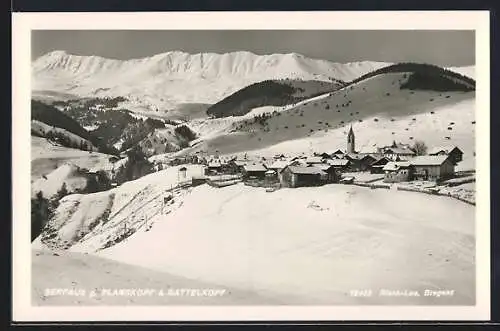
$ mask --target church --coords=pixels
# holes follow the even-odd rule
[[[347,136],[347,152],[348,154],[352,154],[356,153],[355,148],[355,136],[351,125],[350,129]]]

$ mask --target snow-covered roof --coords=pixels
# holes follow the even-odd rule
[[[306,164],[305,160],[301,159],[296,159],[298,160],[294,160],[290,162],[289,161],[289,165],[298,166],[307,166],[307,162]]]
[[[374,157],[369,154],[355,153],[350,153],[346,155],[346,157],[355,160],[361,160],[368,157],[374,159],[375,159]]]
[[[260,164],[248,164],[244,166],[244,170],[248,172],[249,171],[255,172],[256,171],[267,171],[267,169],[264,165]]]
[[[375,146],[365,146],[361,148],[360,147],[359,153],[366,154],[374,154],[378,153],[378,148]]]
[[[323,158],[319,156],[311,156],[306,159],[306,163],[310,164],[315,163],[322,163],[322,160]]]
[[[248,161],[240,160],[235,160],[233,161],[236,166],[244,166],[247,162]]]
[[[408,155],[414,155],[415,153],[415,152],[409,149],[396,147],[387,147],[389,148],[385,148],[384,153],[388,153],[390,150],[393,154]]]
[[[330,154],[344,154],[344,152],[342,150],[338,149],[332,153]]]
[[[320,169],[315,166],[306,167],[294,166],[288,166],[288,167],[292,173],[297,174],[309,174],[326,175],[326,173]]]
[[[444,163],[448,158],[448,156],[446,155],[440,155],[434,156],[427,155],[423,156],[418,156],[414,158],[410,161],[412,165],[418,166],[435,165],[440,165]]]
[[[378,164],[379,163],[383,163],[381,162],[386,161],[386,163],[390,161],[387,157],[382,156],[380,157],[376,157],[374,162],[371,165],[373,166]]]
[[[326,163],[323,163],[319,164],[315,164],[310,167],[315,167],[323,171],[326,171],[332,167],[332,165]]]
[[[451,145],[447,145],[443,146],[438,146],[431,148],[428,152],[429,155],[436,154],[441,152],[445,152],[446,154],[450,153],[453,149],[458,148],[456,149],[460,150],[457,146]]]
[[[269,166],[269,168],[274,169],[281,169],[287,166],[290,163],[287,161],[279,160],[277,161],[276,161]]]
[[[270,175],[274,174],[277,172],[273,170],[267,170],[265,173],[265,174]]]
[[[383,168],[384,171],[396,171],[400,169],[401,168],[407,168],[411,165],[409,162],[405,161],[403,162],[388,162]]]
[[[325,161],[330,165],[335,166],[344,166],[348,164],[349,160],[345,159],[331,159],[333,160],[329,160]]]
[[[208,167],[220,167],[221,165],[222,164],[218,161],[211,161],[208,163]]]

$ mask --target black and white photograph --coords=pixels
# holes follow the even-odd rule
[[[476,98],[477,37],[475,29],[320,29],[92,29],[86,29],[32,29],[30,35],[29,95],[30,153],[25,153],[25,162],[30,164],[30,221],[22,220],[29,227],[30,284],[26,284],[32,307],[147,306],[278,306],[404,306],[433,307],[478,305],[477,236],[477,153],[486,153],[475,131],[481,119]]]

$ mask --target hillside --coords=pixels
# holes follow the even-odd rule
[[[189,141],[194,140],[194,135],[181,120],[167,120],[139,115],[126,109],[119,108],[118,105],[124,98],[94,98],[74,99],[63,101],[53,101],[50,106],[36,101],[36,105],[43,104],[43,107],[55,112],[67,122],[71,121],[75,128],[81,125],[78,132],[103,145],[110,146],[115,151],[125,151],[134,146],[140,146],[148,156],[158,153],[177,151],[188,145]],[[80,148],[82,143],[80,138],[68,133],[63,132],[76,143],[62,142],[65,146],[87,150],[91,148]],[[46,138],[48,129],[43,128],[37,123],[32,123],[32,133]],[[63,129],[50,128],[58,133]],[[83,145],[91,144],[83,140]],[[92,148],[95,152],[98,148]]]
[[[153,225],[152,218],[161,213],[163,198],[171,187],[176,185],[178,178],[178,167],[172,167],[166,170],[160,171],[123,184],[111,190],[89,194],[72,194],[61,199],[59,205],[42,236],[35,241],[35,247],[43,247],[42,243],[56,249],[69,248],[76,251],[90,247],[94,250],[104,249],[124,239],[138,231],[143,231]],[[173,193],[175,197],[171,205],[165,207],[164,211],[177,208],[182,204],[178,197],[186,194],[186,190],[179,190]],[[189,177],[202,174],[201,166],[191,166],[188,173]]]
[[[44,197],[49,199],[56,195],[58,191],[64,185],[68,193],[72,193],[82,191],[87,187],[90,177],[83,169],[70,163],[65,163],[53,171],[43,177],[38,179],[31,184],[32,196],[33,198],[37,192],[42,192]]]
[[[79,149],[75,149],[62,146],[45,138],[36,136],[31,136],[31,179],[32,181],[50,173],[65,163],[70,163],[82,168],[102,168],[109,167],[113,156],[111,155],[95,152],[84,151]]]
[[[50,247],[55,250],[66,248],[71,252],[85,252],[126,263],[233,288],[275,298],[290,296],[285,301],[290,304],[395,303],[393,297],[354,298],[346,295],[350,289],[369,287],[375,291],[381,288],[408,288],[415,289],[451,287],[457,289],[453,297],[442,298],[422,297],[418,298],[398,297],[397,304],[471,304],[474,299],[474,222],[469,221],[475,216],[473,207],[450,198],[390,190],[377,190],[345,185],[329,185],[317,188],[283,189],[270,194],[264,190],[240,184],[221,189],[204,186],[174,192],[172,202],[162,208],[162,200],[169,186],[177,181],[177,168],[171,168],[144,177],[107,192],[83,195],[69,195],[62,200],[48,229],[32,244],[35,249]],[[189,176],[196,175],[199,169],[189,166]],[[322,208],[309,208],[313,202]],[[348,271],[357,270],[357,278]]]
[[[115,149],[109,147],[106,143],[83,128],[79,123],[69,116],[52,106],[32,99],[31,104],[32,134],[50,139],[66,147],[75,148],[85,150],[96,150],[103,153],[111,154],[116,153]]]
[[[81,98],[123,97],[127,100],[120,103],[120,107],[137,112],[178,116],[177,108],[187,104],[213,104],[244,87],[263,80],[290,79],[330,81],[334,80],[349,81],[363,74],[387,65],[380,62],[357,62],[343,64],[308,58],[296,53],[284,54],[258,55],[248,52],[237,52],[221,54],[209,53],[191,54],[174,51],[156,55],[146,58],[123,61],[93,56],[80,56],[69,54],[63,51],[54,51],[38,58],[32,64],[33,94],[40,98],[55,100],[59,94],[62,99],[69,99],[68,94]]]
[[[247,114],[254,108],[266,106],[283,106],[293,104],[306,99],[322,94],[336,90],[345,85],[340,81],[333,82],[288,80],[270,80],[256,83],[248,86],[234,93],[211,106],[207,110],[207,114],[218,118],[230,116],[239,116]]]
[[[192,148],[181,151],[181,155],[197,152],[213,154],[217,151],[222,154],[242,153],[248,151],[262,155],[279,153],[320,152],[344,149],[347,130],[352,124],[356,135],[356,145],[358,150],[389,144],[394,140],[410,144],[416,140],[422,140],[429,146],[437,146],[451,143],[459,146],[465,153],[464,158],[474,157],[475,117],[475,95],[473,81],[467,78],[438,70],[429,75],[426,66],[423,71],[400,72],[401,68],[393,68],[394,73],[387,67],[376,73],[355,81],[340,90],[303,101],[295,106],[275,107],[268,107],[264,110],[254,110],[243,117],[229,117],[225,119],[192,121],[191,126],[199,135],[198,144]]]

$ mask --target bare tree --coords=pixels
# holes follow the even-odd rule
[[[427,146],[423,141],[419,140],[416,140],[412,148],[416,155],[425,155],[427,152]]]

